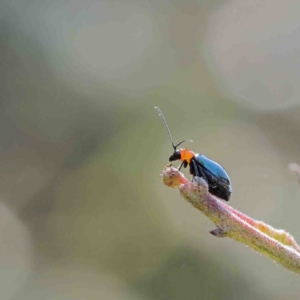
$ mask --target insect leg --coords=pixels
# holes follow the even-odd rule
[[[178,169],[178,173],[182,167],[184,163],[184,160],[180,165]]]
[[[208,183],[207,177],[206,176],[201,167],[202,166],[198,166],[194,160],[191,160],[191,163],[193,163],[194,173],[196,174],[193,174],[194,176],[201,177]]]

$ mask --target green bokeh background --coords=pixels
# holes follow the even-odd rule
[[[153,107],[159,105],[166,117],[175,141],[187,138],[195,140],[187,146],[220,162],[230,174],[234,193],[230,202],[232,206],[253,217],[287,230],[300,240],[298,209],[300,192],[296,178],[286,170],[288,163],[299,159],[299,108],[264,112],[250,109],[237,99],[233,102],[216,83],[219,79],[207,70],[213,65],[205,52],[204,37],[210,12],[221,7],[227,1],[84,1],[12,0],[1,3],[1,37],[0,162],[1,256],[0,275],[1,299],[63,299],[173,299],[299,299],[299,277],[230,239],[218,239],[208,234],[215,226],[204,216],[182,200],[177,191],[169,189],[162,184],[160,174],[173,150],[161,121]]]

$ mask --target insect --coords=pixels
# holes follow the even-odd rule
[[[190,174],[194,176],[201,177],[207,182],[209,188],[209,192],[214,195],[226,201],[229,201],[232,191],[230,179],[227,173],[223,167],[216,162],[201,154],[194,153],[194,152],[186,148],[180,149],[176,148],[184,142],[191,140],[184,140],[176,145],[174,145],[173,139],[165,118],[161,110],[157,107],[155,107],[165,126],[172,144],[174,151],[174,153],[170,156],[169,161],[181,160],[182,162],[178,169],[178,172],[182,167],[186,168],[189,164],[190,170]]]

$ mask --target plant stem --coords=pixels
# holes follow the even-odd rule
[[[248,216],[234,209],[223,201],[209,193],[207,184],[202,178],[196,177],[193,183],[186,179],[183,174],[168,164],[163,171],[163,182],[170,187],[179,189],[181,195],[196,208],[201,211],[215,223],[217,228],[211,232],[214,236],[221,237],[229,237],[244,244],[269,257],[291,271],[300,274],[300,247],[291,235],[283,230],[278,230],[269,225],[251,218]]]

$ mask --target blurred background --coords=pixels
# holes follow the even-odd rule
[[[215,228],[211,221],[183,200],[177,191],[169,189],[162,184],[160,174],[173,150],[165,129],[153,106],[159,106],[164,113],[176,143],[188,137],[195,142],[186,146],[215,160],[224,166],[232,180],[233,193],[230,204],[252,217],[288,231],[299,241],[300,188],[296,176],[287,170],[289,162],[300,162],[300,83],[300,1],[256,0],[251,1],[191,0],[184,1],[110,0],[2,0],[0,6],[1,25],[0,172],[0,287],[2,300],[71,299],[179,300],[184,299],[299,299],[300,291],[299,277],[233,240],[216,238],[208,233]]]

